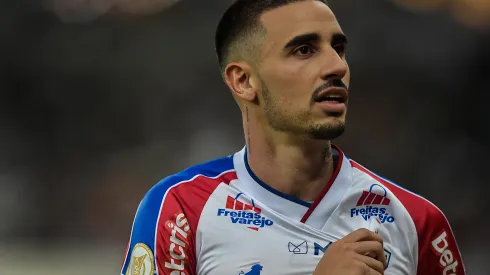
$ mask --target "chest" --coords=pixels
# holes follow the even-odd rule
[[[234,222],[233,217],[222,217],[221,221],[206,226],[206,231],[201,232],[201,247],[198,259],[198,275],[209,274],[312,274],[323,254],[334,239],[305,232],[293,230],[275,219],[270,219],[262,213],[256,225],[247,218],[238,218],[242,220]]]
[[[197,264],[197,271],[198,275],[221,274],[251,275],[258,274],[287,274],[296,275],[313,273],[318,263],[331,244],[353,231],[366,226],[366,222],[362,215],[352,215],[351,202],[341,204],[320,228],[315,228],[277,213],[260,204],[249,199],[237,199],[235,194],[223,194],[208,201],[203,211],[196,236]],[[390,222],[390,226],[381,231],[385,240],[385,256],[389,264],[385,274],[415,274],[410,251],[403,246],[404,241],[398,235],[397,228]]]

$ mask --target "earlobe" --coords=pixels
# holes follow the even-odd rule
[[[256,96],[255,88],[251,80],[250,75],[251,71],[249,66],[247,64],[236,62],[238,63],[230,63],[226,68],[224,73],[224,77],[227,84],[235,96],[243,100],[251,102],[255,100]]]

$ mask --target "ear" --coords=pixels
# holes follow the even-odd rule
[[[257,96],[256,89],[257,91],[257,87],[252,78],[252,68],[247,64],[243,62],[233,62],[228,64],[224,72],[224,78],[227,84],[232,91],[235,97],[245,101],[251,102],[255,100]]]

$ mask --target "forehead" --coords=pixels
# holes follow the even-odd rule
[[[332,34],[337,33],[341,33],[342,31],[331,9],[325,4],[318,1],[301,1],[283,6],[263,13],[261,17],[261,22],[268,32],[264,42],[264,47],[271,47],[278,44],[284,44],[290,39],[295,36],[307,33],[316,33],[320,34],[322,38],[329,39]]]

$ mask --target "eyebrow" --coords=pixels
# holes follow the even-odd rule
[[[331,42],[333,44],[337,44],[339,43],[344,44],[348,44],[348,40],[346,36],[342,33],[336,33],[332,35]]]
[[[321,40],[320,35],[317,33],[306,33],[308,34],[304,34],[293,37],[284,47],[285,49],[290,48],[291,48],[305,44],[317,42]]]
[[[308,34],[304,34],[293,37],[284,47],[286,49],[296,47],[305,44],[311,43],[311,44],[319,42],[321,40],[321,36],[317,33],[306,33]],[[343,44],[347,44],[348,40],[346,36],[342,33],[336,33],[332,35],[331,39],[331,43],[334,44],[342,43]]]

